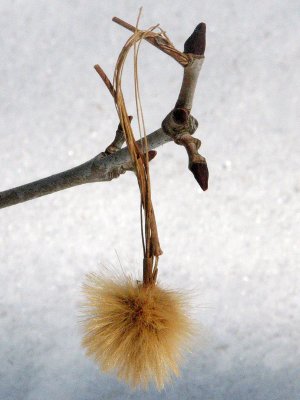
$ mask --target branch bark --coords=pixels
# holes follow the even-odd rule
[[[170,135],[176,144],[184,146],[187,152],[189,161],[188,167],[193,174],[197,182],[204,191],[208,189],[208,183],[209,173],[206,160],[198,151],[201,145],[201,141],[191,136],[191,125],[193,122],[190,115],[197,83],[204,59],[206,43],[206,24],[200,23],[195,29],[191,36],[186,41],[184,47],[184,52],[190,56],[191,62],[184,67],[184,74],[180,92],[173,112],[168,115],[163,122],[162,126],[166,134]]]
[[[99,154],[90,160],[76,167],[48,177],[20,186],[1,192],[0,193],[0,208],[3,208],[14,205],[75,186],[87,183],[110,181],[118,177],[128,171],[132,171],[133,167],[127,147],[109,155],[104,152]],[[161,128],[147,136],[150,151],[170,141],[172,138],[167,136]],[[150,159],[154,157],[154,151],[149,156]],[[141,147],[141,139],[136,143]]]
[[[174,108],[163,121],[162,127],[147,136],[149,153],[149,158],[151,159],[157,154],[152,150],[172,140],[176,143],[184,146],[187,152],[189,160],[189,168],[203,190],[207,190],[208,172],[205,158],[198,153],[201,141],[191,136],[197,128],[198,124],[195,118],[190,115],[196,86],[204,57],[205,45],[205,24],[201,23],[196,28],[191,36],[185,41],[184,54],[178,51],[168,43],[168,47],[162,38],[149,41],[154,45],[169,55],[181,64],[184,68],[183,80],[179,96]],[[127,148],[121,149],[124,139],[119,125],[115,139],[107,149],[90,160],[76,167],[34,182],[1,192],[0,193],[0,208],[7,207],[49,194],[75,186],[87,183],[109,181],[128,171],[133,171],[133,166]],[[115,17],[113,20],[128,29],[135,30],[133,26]],[[106,76],[99,66],[95,68],[104,81]],[[113,95],[110,83],[107,78],[105,83]],[[136,142],[142,149],[142,141],[140,140]]]

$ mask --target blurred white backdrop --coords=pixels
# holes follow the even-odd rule
[[[207,43],[206,58],[199,80],[193,112],[200,124],[196,134],[202,141],[202,154],[207,158],[210,171],[209,191],[201,192],[188,169],[184,149],[171,143],[159,149],[157,157],[151,164],[154,203],[163,253],[160,262],[160,281],[170,287],[195,290],[196,317],[203,325],[209,339],[191,354],[182,369],[182,376],[162,392],[133,393],[113,377],[99,372],[80,347],[80,331],[78,325],[78,305],[81,300],[80,287],[85,273],[101,268],[101,264],[118,264],[117,252],[126,271],[141,271],[141,247],[139,221],[139,196],[135,177],[129,173],[115,181],[73,188],[0,211],[0,398],[16,400],[161,399],[297,400],[300,392],[299,209],[300,176],[299,147],[299,4],[296,0],[278,1],[146,1],[24,1],[1,0],[0,5],[0,191],[71,168],[103,151],[114,135],[117,119],[112,99],[92,67],[98,62],[111,77],[117,56],[129,33],[110,21],[114,15],[134,24],[140,6],[144,7],[141,27],[146,28],[159,22],[179,49],[200,21],[207,23]],[[141,93],[148,132],[155,130],[174,105],[181,82],[182,68],[172,60],[145,42],[140,59]],[[129,111],[135,113],[131,70],[127,67],[125,89]]]

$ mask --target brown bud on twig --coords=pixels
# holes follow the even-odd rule
[[[205,51],[206,43],[206,27],[205,23],[201,22],[202,23],[198,24],[191,36],[187,39],[184,45],[184,53],[188,53],[196,55],[204,55]]]
[[[123,129],[121,123],[119,123],[114,140],[113,141],[106,149],[104,153],[104,155],[109,155],[114,153],[121,149],[125,141],[125,139]],[[132,116],[128,116],[130,124],[133,118]]]
[[[206,191],[208,188],[208,183],[209,173],[206,161],[205,162],[205,158],[203,162],[197,162],[190,165],[189,168],[192,173],[199,184],[203,191]]]

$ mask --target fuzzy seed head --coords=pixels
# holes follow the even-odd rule
[[[84,337],[82,343],[87,352],[99,365],[104,372],[116,372],[118,378],[125,381],[133,388],[139,386],[147,389],[150,382],[154,382],[160,391],[173,375],[179,376],[179,364],[185,351],[189,348],[190,340],[194,332],[194,325],[187,313],[187,306],[185,296],[178,292],[164,289],[156,285],[145,287],[140,283],[128,277],[109,278],[90,273],[83,288],[87,300],[84,306]]]

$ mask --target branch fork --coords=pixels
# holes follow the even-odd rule
[[[188,157],[189,162],[188,167],[203,190],[207,190],[208,186],[208,170],[206,160],[203,156],[198,153],[201,144],[200,140],[192,136],[198,126],[197,120],[191,115],[189,115],[181,109],[176,109],[169,113],[162,123],[162,128],[165,133],[172,138],[173,141],[177,144],[185,147]]]

